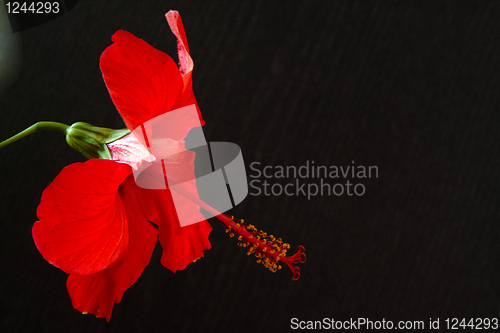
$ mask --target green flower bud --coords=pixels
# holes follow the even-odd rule
[[[110,143],[119,139],[130,133],[128,129],[115,130],[93,126],[83,122],[76,122],[66,130],[66,141],[72,148],[81,153],[89,159],[93,159],[95,158],[112,160],[111,154],[106,144]]]

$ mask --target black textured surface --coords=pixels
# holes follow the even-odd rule
[[[493,1],[374,2],[348,1],[289,2],[237,1],[86,1],[56,20],[20,33],[24,66],[17,79],[0,98],[1,138],[9,137],[39,120],[52,120],[70,124],[78,120],[110,128],[124,127],[101,78],[98,59],[118,28],[129,31],[176,58],[175,40],[163,15],[170,9],[178,9],[183,19],[194,63],[194,91],[206,122],[204,129],[208,141],[230,141],[240,145],[247,167],[256,160],[264,165],[301,166],[308,160],[318,165],[377,165],[380,178],[361,181],[367,188],[364,196],[292,196],[251,196],[230,212],[290,243],[293,249],[302,243],[308,256],[300,280],[294,282],[286,268],[273,275],[234,244],[215,220],[211,237],[212,248],[203,259],[175,274],[160,265],[159,244],[144,274],[115,307],[110,323],[73,310],[65,285],[66,274],[46,262],[35,247],[30,235],[41,193],[65,165],[85,159],[69,148],[59,133],[41,132],[0,150],[0,210],[2,226],[0,249],[2,312],[2,332],[280,332],[290,330],[290,319],[313,320],[367,317],[373,320],[421,320],[455,318],[499,317],[500,306],[499,241],[500,163],[498,146],[500,123],[500,3]],[[269,180],[285,184],[292,180]]]

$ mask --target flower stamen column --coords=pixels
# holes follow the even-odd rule
[[[268,235],[264,231],[259,231],[251,224],[246,225],[243,220],[237,220],[233,217],[229,218],[228,216],[222,214],[217,217],[226,228],[226,232],[229,233],[231,237],[238,236],[238,246],[247,248],[247,255],[254,253],[257,258],[257,263],[261,263],[273,273],[282,268],[279,262],[285,263],[292,271],[294,281],[300,278],[300,268],[293,265],[300,262],[303,263],[306,259],[305,250],[303,246],[299,246],[297,253],[292,256],[285,256],[287,251],[290,247],[289,243],[284,243],[280,238],[276,239],[273,235]]]

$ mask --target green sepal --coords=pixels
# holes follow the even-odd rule
[[[76,122],[67,129],[66,140],[71,147],[85,156],[90,159],[98,158],[99,159],[107,159],[112,160],[111,154],[106,144],[118,140],[131,132],[128,129],[114,130],[106,128],[97,127],[83,122]]]

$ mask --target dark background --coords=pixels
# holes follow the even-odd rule
[[[290,330],[290,319],[313,320],[367,317],[373,320],[425,320],[441,318],[441,328],[446,318],[500,317],[499,191],[500,65],[500,4],[496,1],[384,1],[283,1],[82,1],[68,13],[52,21],[19,33],[23,60],[19,76],[0,97],[1,137],[5,139],[38,121],[49,120],[70,124],[78,120],[113,129],[124,126],[107,92],[99,67],[99,58],[116,30],[127,30],[176,59],[176,43],[163,14],[172,9],[180,10],[194,63],[194,91],[206,122],[204,131],[208,141],[232,141],[241,147],[249,175],[249,164],[257,160],[264,165],[304,165],[308,159],[318,165],[377,165],[380,177],[361,181],[367,188],[364,196],[293,196],[251,196],[230,212],[290,243],[293,251],[300,243],[306,247],[307,262],[301,265],[302,277],[293,282],[288,268],[273,274],[247,256],[224,232],[218,221],[212,221],[211,248],[201,260],[174,274],[160,265],[160,244],[140,279],[125,294],[122,302],[116,305],[110,322],[74,311],[65,287],[66,274],[46,262],[36,249],[30,233],[42,192],[65,165],[86,159],[68,147],[61,133],[41,132],[0,150],[1,278],[2,332],[278,332]]]

